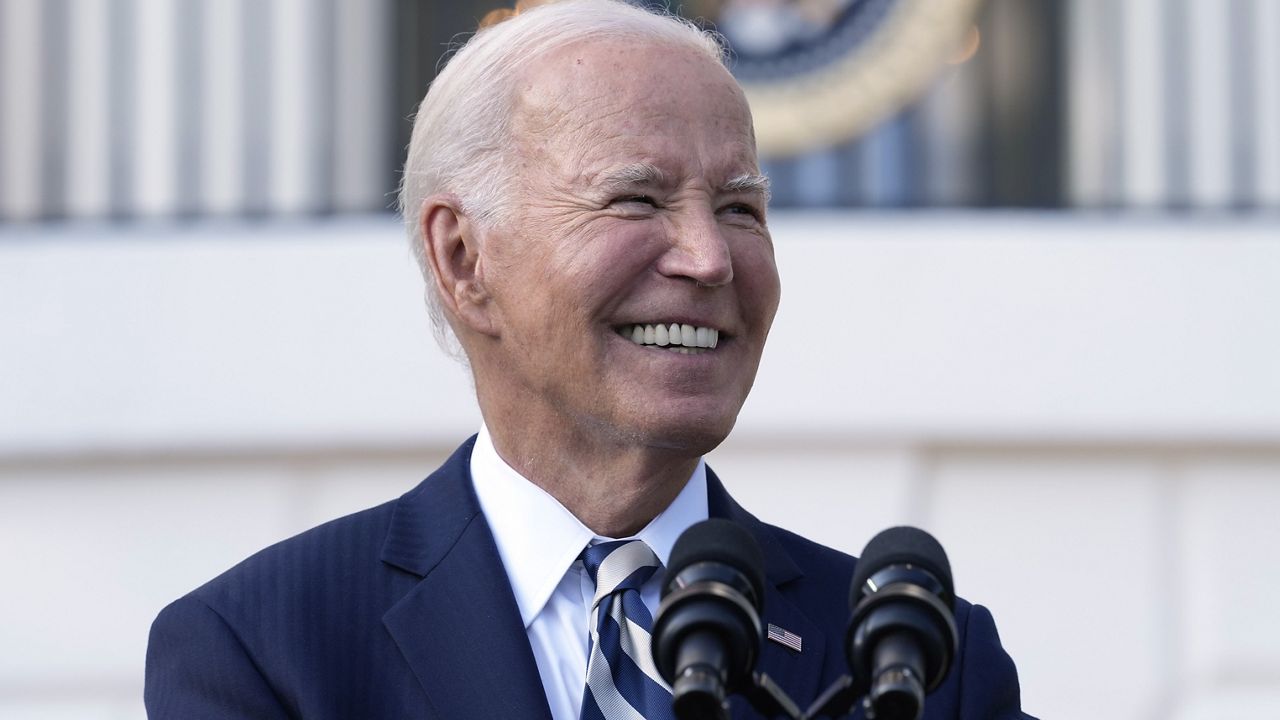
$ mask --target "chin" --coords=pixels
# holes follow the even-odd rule
[[[655,448],[677,451],[698,456],[704,455],[712,451],[722,443],[734,426],[735,417],[727,420],[720,418],[708,418],[701,421],[687,421],[676,423],[667,422],[648,433],[648,445]]]
[[[704,396],[667,397],[643,403],[634,403],[600,419],[611,418],[602,424],[610,428],[617,439],[624,444],[696,456],[705,455],[720,445],[733,429],[742,403],[728,398]]]

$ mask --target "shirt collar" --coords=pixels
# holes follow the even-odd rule
[[[487,428],[482,426],[471,455],[470,470],[476,493],[510,581],[525,627],[529,626],[545,605],[561,580],[589,543],[610,539],[597,536],[551,495],[519,474],[498,455]],[[700,460],[689,481],[668,507],[634,536],[646,542],[665,567],[677,537],[689,526],[708,517],[708,506],[705,463]]]

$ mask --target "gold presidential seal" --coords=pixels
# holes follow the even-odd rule
[[[734,55],[732,70],[743,86],[753,112],[760,152],[767,155],[786,155],[855,137],[918,96],[947,60],[976,38],[973,22],[981,0],[687,0],[675,5],[684,17],[706,21],[725,37]]]

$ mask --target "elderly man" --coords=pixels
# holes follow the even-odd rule
[[[405,173],[402,204],[439,328],[450,328],[472,369],[484,427],[441,468],[397,501],[335,521],[263,551],[169,607],[154,624],[148,655],[146,702],[151,718],[439,718],[555,718],[670,718],[670,697],[644,646],[667,560],[677,535],[701,518],[728,517],[756,537],[765,555],[764,621],[802,638],[802,644],[765,643],[757,664],[803,705],[846,669],[842,645],[853,559],[761,523],[736,504],[700,458],[726,438],[750,389],[779,300],[779,281],[766,222],[767,182],[759,173],[749,110],[713,39],[683,22],[608,0],[571,0],[528,11],[477,34],[450,62],[421,103]],[[960,602],[956,614],[962,642],[955,670],[928,702],[929,718],[1019,718],[1017,678],[986,610]],[[750,708],[735,701],[734,717],[752,717]]]

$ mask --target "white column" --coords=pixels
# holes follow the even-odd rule
[[[175,211],[177,198],[176,168],[177,136],[176,120],[175,65],[176,9],[174,0],[135,0],[135,99],[133,138],[134,150],[134,183],[133,210],[140,216],[165,216]]]
[[[1280,3],[1275,0],[1253,0],[1253,22],[1255,57],[1253,68],[1256,116],[1254,124],[1257,174],[1256,183],[1256,199],[1259,204],[1280,210]]]
[[[316,206],[314,175],[317,170],[316,154],[330,150],[320,145],[315,114],[329,109],[318,107],[315,90],[317,81],[314,59],[318,51],[318,30],[314,6],[306,0],[276,0],[272,5],[270,68],[272,94],[270,141],[271,155],[269,192],[271,211],[286,213],[306,212]]]
[[[1123,16],[1123,60],[1120,69],[1123,73],[1123,140],[1120,145],[1124,155],[1124,184],[1122,196],[1127,205],[1142,207],[1160,206],[1166,202],[1165,119],[1164,0],[1126,0],[1121,5]]]
[[[1222,0],[1189,0],[1187,4],[1189,77],[1189,181],[1190,199],[1193,205],[1202,208],[1225,207],[1232,200],[1230,96],[1231,79],[1230,5]]]
[[[108,122],[110,102],[109,60],[112,50],[109,34],[108,0],[70,0],[68,19],[69,48],[66,152],[67,214],[73,217],[99,217],[110,211],[109,175],[109,154],[110,142]]]
[[[922,104],[926,129],[924,135],[929,166],[924,179],[930,201],[942,205],[961,205],[972,202],[976,196],[977,178],[974,169],[976,160],[974,150],[980,130],[979,121],[980,86],[977,63],[970,62],[962,66],[946,68]]]
[[[244,160],[243,51],[243,0],[216,0],[201,3],[203,33],[202,90],[205,113],[201,140],[202,204],[204,212],[215,215],[235,213],[242,209],[244,202]]]
[[[1114,54],[1105,32],[1107,25],[1116,15],[1114,8],[1105,0],[1077,0],[1068,5],[1067,63],[1068,77],[1067,87],[1069,114],[1068,121],[1069,155],[1067,160],[1071,204],[1089,206],[1111,202],[1108,191],[1109,152],[1113,145],[1113,121],[1115,109],[1111,101],[1116,71]]]
[[[42,185],[41,150],[43,135],[40,113],[43,84],[40,74],[41,62],[41,3],[37,0],[4,0],[0,5],[0,91],[0,205],[0,221],[25,220],[36,218],[42,210],[41,189]]]
[[[384,171],[389,146],[385,141],[389,126],[391,75],[390,58],[386,48],[391,38],[390,8],[386,0],[336,0],[336,54],[334,106],[322,110],[334,113],[334,205],[337,210],[365,210],[385,207],[387,201]]]

